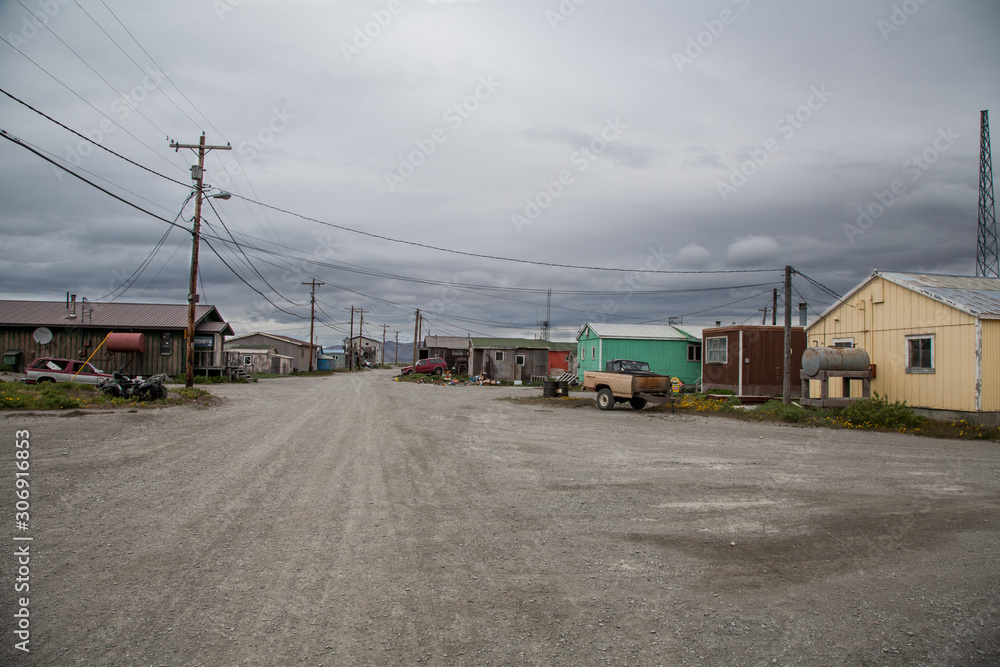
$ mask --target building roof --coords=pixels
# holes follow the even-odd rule
[[[976,317],[987,319],[1000,319],[1000,279],[980,277],[930,274],[887,272],[874,272],[887,280],[907,288],[953,307]]]
[[[969,276],[917,273],[885,272],[875,270],[868,278],[823,312],[819,319],[823,319],[832,311],[851,299],[858,292],[872,281],[879,277],[973,316],[984,319],[1000,319],[1000,279]]]
[[[49,327],[112,328],[148,330],[183,330],[187,328],[188,306],[184,304],[97,303],[88,301],[79,301],[69,308],[65,301],[0,301],[0,326]],[[196,332],[230,335],[234,332],[213,305],[197,305],[196,310]]]
[[[426,336],[424,342],[424,348],[431,348],[462,349],[468,349],[470,342],[470,337],[438,336]]]
[[[228,342],[238,341],[255,336],[261,336],[308,348],[311,344],[307,341],[304,341],[285,336],[263,332],[253,332],[255,333],[244,334],[230,338]],[[318,344],[313,347],[320,347]]]
[[[700,337],[687,332],[676,326],[670,325],[635,324],[586,323],[577,336],[578,340],[588,328],[601,338],[622,339],[659,340],[701,341]]]
[[[473,337],[470,339],[473,348],[498,349],[561,349],[550,347],[555,344],[542,339],[495,338],[483,337]]]

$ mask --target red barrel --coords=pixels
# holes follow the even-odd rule
[[[117,353],[144,353],[146,348],[144,334],[140,333],[110,333],[104,345],[107,351]]]

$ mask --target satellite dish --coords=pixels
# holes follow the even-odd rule
[[[51,342],[53,335],[49,329],[45,327],[38,327],[33,333],[33,338],[35,342],[41,345],[46,345]]]

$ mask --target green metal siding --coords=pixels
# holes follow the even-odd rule
[[[689,344],[699,344],[701,342],[674,340],[607,339],[599,340],[589,329],[579,340],[580,368],[579,377],[582,383],[584,371],[603,370],[606,362],[615,359],[627,359],[647,362],[650,366],[651,371],[680,378],[686,384],[694,384],[701,377],[701,361],[689,362],[687,358]],[[592,346],[597,348],[597,358],[592,360],[590,353]],[[584,347],[588,353],[584,361]]]

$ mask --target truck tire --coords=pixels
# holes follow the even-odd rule
[[[638,397],[634,397],[629,400],[631,407],[635,410],[642,410],[647,404],[647,400],[643,398]]]
[[[603,388],[597,392],[596,400],[598,407],[602,410],[610,410],[614,408],[616,400],[611,390],[607,388]]]

